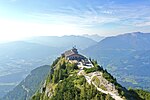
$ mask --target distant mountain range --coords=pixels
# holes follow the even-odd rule
[[[25,41],[33,43],[36,43],[49,46],[54,47],[63,48],[67,49],[66,48],[68,49],[74,46],[75,46],[79,49],[83,49],[82,50],[97,43],[96,41],[87,37],[81,36],[77,36],[72,35],[68,36],[64,36],[60,37],[56,36],[42,36],[30,38],[26,39]]]
[[[91,39],[95,41],[99,42],[105,38],[104,36],[100,36],[96,34],[93,35],[85,34],[83,35],[81,36],[83,36]]]
[[[148,84],[150,84],[150,75],[148,71],[150,70],[150,60],[149,62],[150,54],[150,33],[147,33],[136,32],[132,33],[129,33],[111,37],[108,37],[99,42],[95,45],[88,48],[83,51],[85,54],[93,58],[98,60],[98,62],[104,66],[106,66],[105,68],[109,70],[119,81],[121,83],[125,86],[130,86],[135,87],[144,88],[150,91],[150,87]],[[146,83],[148,83],[147,84],[143,84]]]

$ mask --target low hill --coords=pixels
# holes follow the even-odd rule
[[[42,83],[44,83],[44,81],[49,72],[50,67],[49,65],[46,65],[39,67],[31,71],[31,73],[19,84],[11,91],[6,94],[8,95],[6,95],[1,99],[4,100],[29,100],[30,97],[35,93],[37,89],[39,89]]]

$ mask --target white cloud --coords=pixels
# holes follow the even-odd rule
[[[138,23],[134,24],[139,27],[150,26],[150,21],[146,22]]]
[[[97,34],[102,33],[102,35],[111,35],[120,33],[128,31],[134,31],[138,30],[136,26],[140,27],[149,26],[150,22],[148,22],[150,19],[150,13],[149,15],[150,8],[148,5],[124,4],[115,4],[115,2],[109,2],[111,3],[100,5],[94,6],[89,4],[83,7],[80,6],[82,5],[73,6],[69,6],[61,7],[57,9],[46,9],[43,13],[40,9],[40,14],[39,11],[35,12],[29,12],[25,14],[28,16],[24,16],[30,19],[29,22],[20,22],[16,20],[15,21],[9,20],[5,20],[1,19],[0,22],[0,28],[1,26],[0,35],[1,35],[0,39],[4,39],[3,37],[10,39],[22,38],[24,37],[42,35],[58,35],[81,34]],[[107,27],[106,24],[108,24],[111,23],[111,25]],[[118,23],[119,27],[115,27]],[[13,0],[11,1],[15,1],[17,0]],[[144,30],[148,30],[150,29],[146,29]],[[114,26],[112,25],[115,24]]]
[[[143,5],[136,6],[136,4],[128,5],[115,5],[114,3],[110,3],[108,7],[107,3],[106,5],[98,6],[91,6],[89,5],[83,8],[70,6],[62,7],[61,8],[61,9],[54,10],[46,13],[35,13],[29,14],[30,17],[36,21],[36,20],[39,21],[39,20],[50,24],[52,25],[52,23],[57,25],[64,24],[68,25],[67,27],[71,25],[72,27],[76,27],[73,29],[71,29],[75,31],[70,31],[71,34],[77,33],[81,34],[85,33],[94,34],[102,33],[104,35],[109,35],[121,33],[124,31],[135,31],[139,29],[135,28],[135,25],[138,26],[134,23],[143,23],[143,21],[145,25],[149,25],[149,23],[145,23],[145,18],[150,16],[149,14],[150,8],[149,6]],[[113,27],[112,23],[116,24],[117,23],[119,25],[118,28],[105,28],[103,29],[101,26],[105,25],[103,24],[108,24],[111,23],[112,27]],[[92,28],[96,26],[98,28],[92,29]],[[141,24],[142,25],[137,25],[141,27],[143,25]]]

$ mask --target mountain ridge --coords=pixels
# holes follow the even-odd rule
[[[144,82],[149,84],[150,78],[149,79],[149,74],[144,71],[147,71],[148,70],[150,65],[148,60],[150,56],[149,54],[150,46],[150,33],[133,32],[135,33],[131,33],[123,34],[111,37],[108,37],[99,42],[99,43],[88,48],[83,50],[82,53],[88,56],[97,60],[103,66],[113,75],[115,76],[122,85],[126,85],[126,87],[133,86],[131,87],[138,88],[143,88],[148,90],[149,91],[150,91],[150,87],[146,84],[144,84]]]
[[[54,99],[61,100],[65,100],[71,98],[74,100],[86,99],[84,100],[91,99],[97,99],[95,100],[102,98],[108,100],[127,100],[142,100],[140,96],[136,95],[136,96],[129,93],[131,92],[127,90],[127,89],[123,87],[117,82],[115,78],[100,66],[98,65],[97,61],[91,60],[89,59],[93,66],[88,67],[88,65],[83,65],[85,60],[83,59],[78,61],[78,58],[70,59],[66,56],[64,58],[63,54],[62,56],[55,60],[52,65],[50,71],[51,69],[51,73],[48,76],[42,88],[34,95],[33,94],[32,100],[56,100]],[[98,91],[96,92],[92,92],[93,96],[92,97],[89,91],[88,93],[86,89],[85,91],[83,90],[89,87],[93,87],[92,90],[93,91]],[[83,79],[82,80],[82,81],[79,80]],[[81,61],[84,60],[83,62]],[[89,95],[84,95],[87,94]]]

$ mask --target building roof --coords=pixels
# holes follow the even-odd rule
[[[80,57],[85,58],[83,55],[77,54],[73,54],[66,57],[74,56],[75,57]]]
[[[73,47],[71,50],[65,51],[64,55],[65,57],[70,56],[74,54],[78,54],[78,53],[77,49]]]

